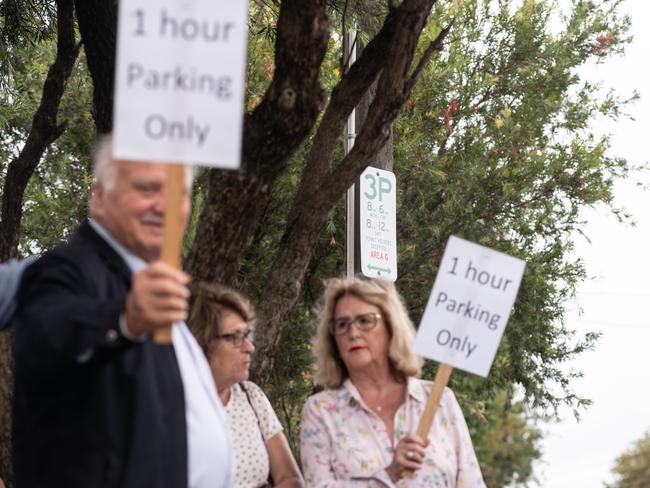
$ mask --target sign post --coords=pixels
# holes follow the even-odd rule
[[[167,169],[164,224],[163,235],[163,242],[161,250],[161,260],[170,266],[179,269],[181,268],[180,256],[181,252],[182,226],[182,213],[183,195],[186,190],[185,174],[186,170],[183,164],[170,164]],[[166,344],[171,343],[171,334],[172,330],[170,326],[154,331],[154,338],[155,342]]]
[[[355,184],[351,184],[346,193],[346,276],[350,277],[354,276],[356,267],[359,263],[355,263],[355,255],[356,245],[355,238],[357,225],[356,219]],[[347,72],[356,60],[356,51],[357,33],[355,29],[345,31],[344,44],[345,61],[344,65]],[[354,145],[356,136],[356,108],[354,108],[348,117],[346,125],[346,134],[344,150],[345,155],[349,154]]]
[[[525,266],[525,261],[451,235],[448,241],[414,344],[414,352],[440,362],[434,383],[416,434],[423,439],[427,437],[444,389],[452,372],[452,366],[484,377],[488,374],[515,301]],[[407,471],[402,474],[410,478],[413,472]]]
[[[119,2],[114,117],[114,160],[169,163],[165,188],[165,217],[161,260],[180,269],[180,246],[182,234],[182,205],[186,182],[184,164],[198,164],[227,169],[238,169],[241,155],[248,7],[247,0],[156,0],[131,0]],[[171,343],[171,323],[169,328],[157,331],[153,338],[159,342]]]
[[[442,363],[437,369],[432,390],[426,402],[422,417],[420,420],[417,431],[417,435],[422,439],[426,439],[430,429],[438,407],[440,403],[443,392],[449,380],[453,368],[449,365]]]

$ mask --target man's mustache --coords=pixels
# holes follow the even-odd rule
[[[148,225],[163,225],[164,219],[164,215],[157,213],[149,212],[142,215],[140,219],[141,224]]]

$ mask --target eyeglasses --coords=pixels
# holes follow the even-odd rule
[[[378,320],[382,317],[380,313],[367,313],[358,315],[353,318],[346,317],[334,318],[330,321],[329,327],[330,331],[333,335],[341,335],[346,334],[352,325],[352,324],[356,324],[359,329],[365,331],[370,330],[376,326]]]
[[[254,330],[248,328],[248,330],[219,335],[216,336],[216,339],[222,339],[230,342],[233,346],[238,348],[242,346],[244,342],[247,338],[251,344],[254,343],[254,336],[255,338]]]

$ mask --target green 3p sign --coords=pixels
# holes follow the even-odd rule
[[[374,277],[379,277],[395,281],[397,277],[396,240],[396,182],[394,174],[389,171],[368,167],[360,177],[360,229],[361,271],[365,276]]]

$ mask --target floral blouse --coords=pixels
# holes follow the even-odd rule
[[[333,488],[353,486],[364,487],[432,487],[455,488],[484,488],[485,486],[462,412],[450,388],[445,389],[429,435],[430,442],[422,468],[416,471],[412,479],[402,479],[394,484],[384,469],[392,463],[394,446],[409,432],[415,433],[433,382],[409,378],[407,399],[399,408],[394,416],[393,439],[389,438],[385,425],[381,419],[365,405],[357,389],[349,379],[338,389],[325,390],[309,398],[302,410],[301,441],[301,460],[307,487]]]

